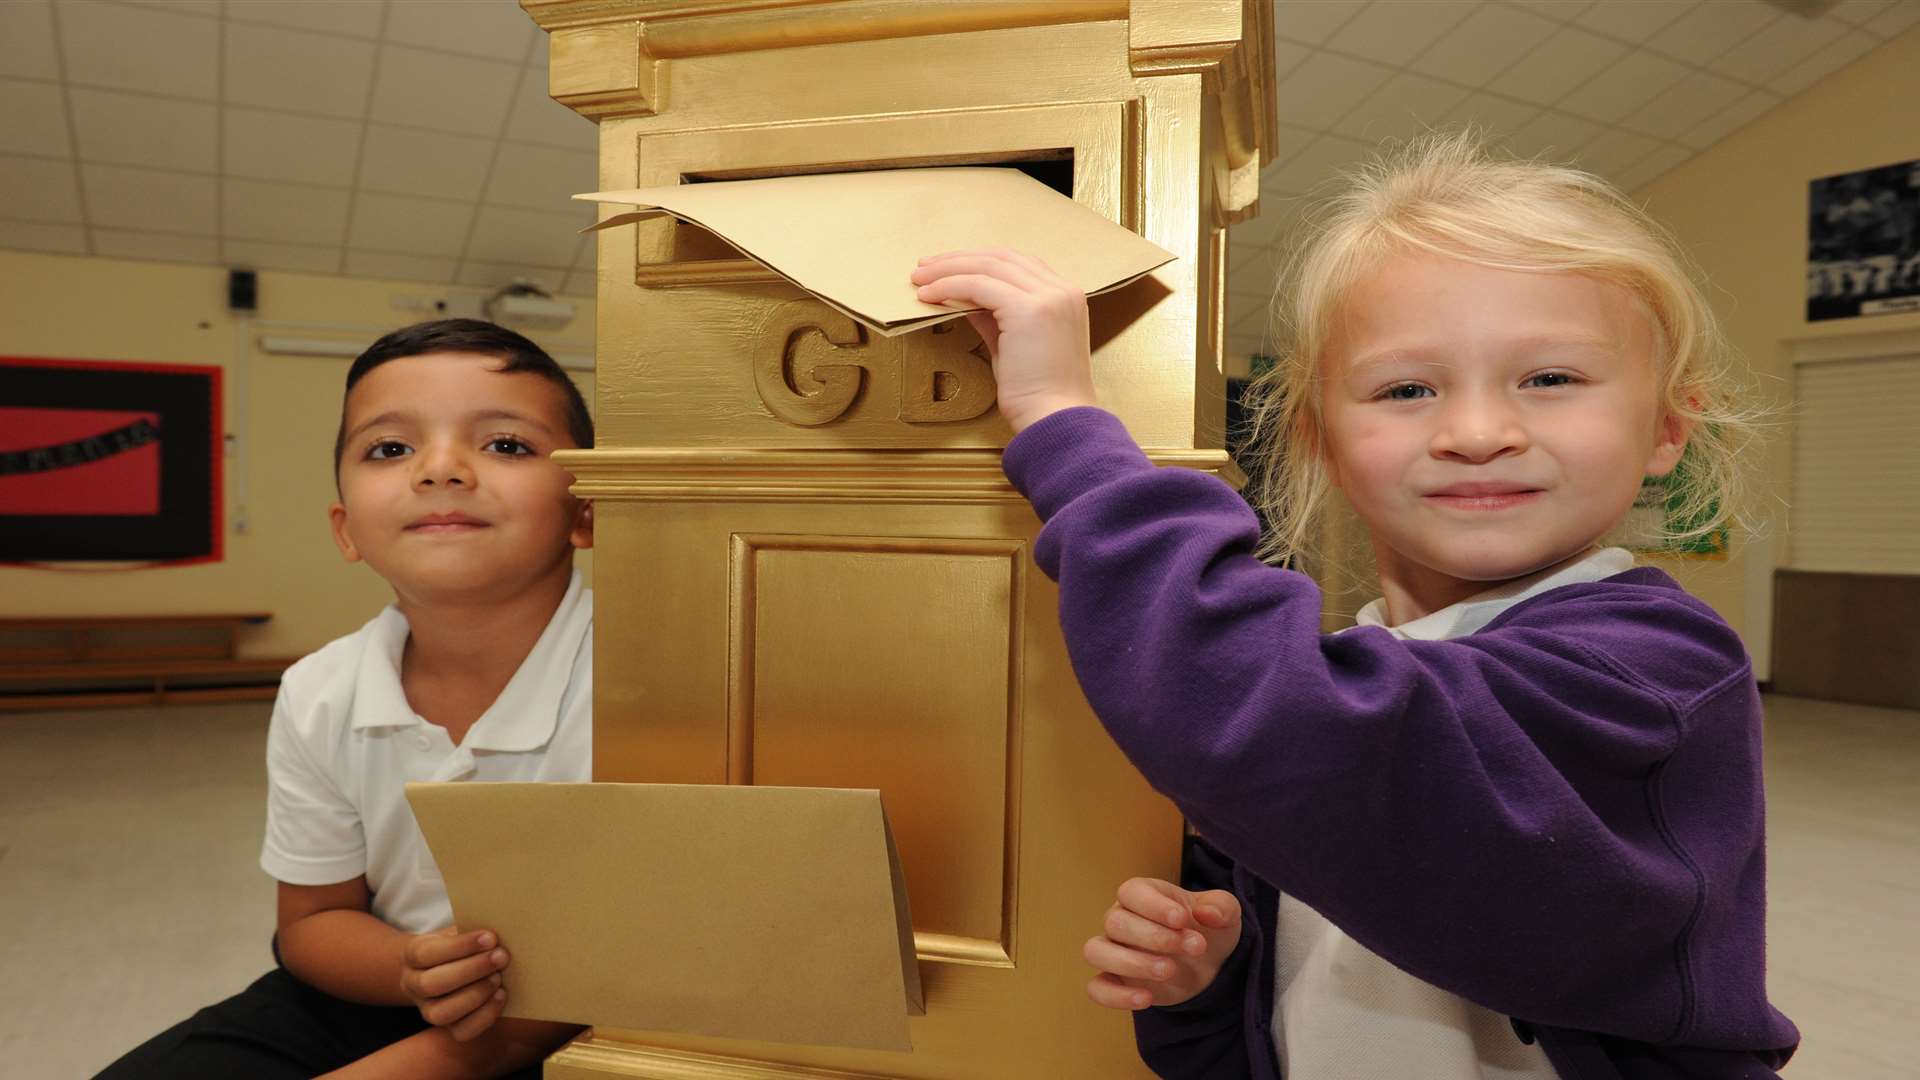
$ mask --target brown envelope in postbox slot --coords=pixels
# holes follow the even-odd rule
[[[458,926],[494,929],[513,958],[505,974],[507,1016],[613,1027],[793,1043],[910,1051],[908,1015],[925,1012],[905,888],[879,794],[875,790],[741,786],[592,783],[411,783],[406,794],[446,882]]]
[[[908,277],[920,257],[963,249],[1008,246],[1034,255],[1090,296],[1124,286],[1176,257],[1154,243],[1012,168],[945,167],[814,174],[610,191],[575,196],[582,200],[637,206],[640,210],[613,215],[584,231],[609,228],[664,213],[706,229],[837,310],[888,337],[944,322],[976,309],[920,302]]]

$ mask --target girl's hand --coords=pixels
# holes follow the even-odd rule
[[[952,300],[986,309],[966,316],[986,344],[993,359],[999,409],[1016,433],[1054,411],[1095,403],[1091,371],[1085,294],[1037,259],[1005,248],[954,252],[923,258],[911,275],[921,301],[937,304]]]
[[[1160,879],[1132,878],[1117,889],[1117,902],[1106,911],[1103,935],[1092,938],[1082,947],[1085,960],[1101,972],[1087,984],[1087,995],[1096,1003],[1111,1008],[1131,1010],[1184,1003],[1209,986],[1240,941],[1241,908],[1233,893],[1217,890],[1194,893]]]

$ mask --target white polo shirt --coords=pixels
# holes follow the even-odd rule
[[[261,865],[273,878],[294,885],[328,885],[366,875],[373,914],[405,933],[426,933],[453,922],[444,885],[403,793],[409,781],[585,781],[591,778],[592,597],[576,571],[549,624],[501,694],[455,747],[446,729],[417,715],[405,699],[399,667],[410,629],[403,615],[391,605],[355,633],[332,642],[287,669],[276,700],[267,745],[269,792]]]

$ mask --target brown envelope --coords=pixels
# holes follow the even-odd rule
[[[589,783],[409,783],[405,792],[445,880],[458,927],[493,929],[513,956],[505,977],[507,1016],[756,1040],[910,1051],[908,1015],[924,1013],[906,892],[877,790]]]
[[[920,257],[961,249],[1005,246],[1035,255],[1090,296],[1121,287],[1174,259],[1170,252],[1012,168],[951,167],[820,174],[688,184],[578,195],[583,200],[639,206],[639,211],[617,214],[584,231],[609,228],[663,213],[700,225],[827,304],[888,337],[954,319],[974,308],[924,304],[908,278]]]

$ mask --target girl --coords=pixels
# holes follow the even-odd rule
[[[1116,742],[1209,843],[1191,863],[1198,890],[1132,879],[1085,950],[1096,1003],[1135,1011],[1142,1056],[1165,1078],[1770,1077],[1799,1037],[1765,997],[1760,701],[1740,638],[1707,606],[1603,539],[1626,517],[1644,478],[1682,471],[1685,522],[1712,530],[1728,502],[1737,435],[1750,427],[1723,391],[1723,348],[1708,307],[1655,225],[1602,181],[1569,169],[1489,160],[1468,136],[1436,138],[1360,178],[1337,202],[1291,272],[1290,351],[1267,381],[1265,503],[1276,528],[1265,555],[1296,556],[1332,486],[1368,526],[1383,594],[1347,633],[1320,634],[1321,596],[1307,576],[1258,561],[1256,518],[1228,486],[1189,470],[1153,468],[1115,417],[1094,407],[1083,297],[1036,260],[1009,251],[961,252],[926,259],[912,276],[923,299],[984,307],[972,320],[994,351],[1000,408],[1015,430],[1004,469],[1045,521],[1035,558],[1060,585],[1062,625],[1082,688]]]

